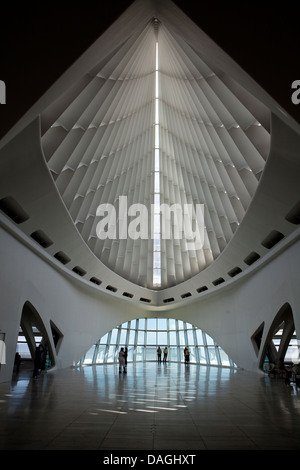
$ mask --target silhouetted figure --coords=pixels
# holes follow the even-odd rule
[[[18,372],[19,372],[21,361],[21,357],[19,353],[17,352],[15,355],[15,361],[14,363],[15,367],[15,371]]]
[[[126,372],[125,355],[125,354],[123,346],[119,353],[119,373],[123,372],[122,371],[122,369],[125,374]]]
[[[185,364],[188,364],[189,362],[189,354],[190,354],[188,349],[189,348],[185,347],[184,352],[184,356]]]
[[[158,362],[161,362],[161,357],[162,351],[160,347],[160,345],[157,350],[157,356]]]
[[[163,362],[166,362],[167,361],[168,349],[166,346],[164,349],[164,355]]]
[[[44,348],[42,344],[40,344],[37,348],[36,346],[34,361],[34,365],[33,378],[38,378],[39,374],[40,375],[43,364],[44,356]]]

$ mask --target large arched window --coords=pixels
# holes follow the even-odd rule
[[[290,365],[294,363],[299,364],[300,360],[300,349],[294,322],[293,312],[290,303],[285,303],[280,309],[274,319],[266,339],[264,349],[261,356],[260,366],[264,371],[270,362],[276,364],[278,362],[283,362]]]
[[[28,300],[23,307],[16,350],[24,360],[34,359],[36,347],[42,343],[44,346],[46,351],[45,360],[43,367],[45,369],[49,369],[55,365],[55,358],[49,338],[46,327],[41,317],[33,305]],[[51,325],[52,332],[54,336],[54,329]]]
[[[128,346],[128,362],[149,361],[155,361],[157,357],[157,347],[168,347],[168,361],[183,362],[184,358],[183,351],[186,345],[190,351],[190,362],[194,363],[228,367],[236,367],[234,363],[215,341],[206,333],[191,324],[181,320],[162,318],[142,318],[123,323],[106,334],[90,348],[80,362],[81,365],[112,363],[117,362],[118,358],[118,354],[121,347]]]

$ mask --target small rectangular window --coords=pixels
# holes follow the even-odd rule
[[[240,269],[242,268],[236,267],[232,269],[228,272],[228,274],[230,277],[234,277],[243,271]]]
[[[221,278],[219,278],[212,282],[214,286],[215,285],[216,286],[224,282],[225,282],[223,278],[219,277]]]
[[[86,271],[81,268],[82,267],[76,266],[71,270],[80,276],[82,277],[83,276],[86,274]]]
[[[133,294],[131,294],[127,292],[123,292],[123,294],[122,295],[129,298],[133,298]]]
[[[300,201],[298,201],[288,213],[286,216],[286,220],[293,224],[298,225],[300,224]]]
[[[29,216],[15,199],[11,197],[5,197],[0,200],[0,210],[13,220],[16,224],[20,224],[24,222],[29,219]]]
[[[32,239],[34,239],[38,244],[44,248],[46,248],[50,247],[53,243],[53,241],[41,230],[37,230],[30,235]]]
[[[245,263],[250,266],[251,265],[255,262],[260,258],[260,256],[259,254],[255,252],[251,252],[244,260]]]
[[[60,252],[55,253],[54,256],[55,258],[63,264],[65,265],[71,261],[69,257],[64,253],[60,251]]]
[[[198,294],[199,293],[203,292],[207,290],[208,290],[207,286],[203,286],[197,289]]]
[[[90,281],[97,285],[99,285],[103,282],[102,281],[95,277],[91,277],[93,278],[90,278]]]
[[[152,302],[150,301],[152,300],[145,298],[141,297],[140,300],[140,301],[148,303]]]
[[[172,297],[170,298],[164,299],[163,302],[166,303],[173,302],[174,300],[174,298]]]
[[[284,235],[281,233],[275,230],[273,230],[262,242],[261,244],[265,247],[269,249],[270,249],[273,247],[280,241],[284,238]]]
[[[190,297],[192,294],[189,292],[182,294],[181,297],[182,299]]]
[[[114,287],[110,285],[109,285],[105,288],[108,290],[113,292],[117,292],[117,288]]]

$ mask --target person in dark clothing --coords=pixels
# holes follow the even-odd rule
[[[125,355],[124,348],[122,347],[119,353],[119,372],[120,374],[123,370],[124,373],[128,372],[126,370],[125,358]]]
[[[167,345],[164,349],[164,353],[163,362],[166,362],[167,360],[168,350]]]
[[[125,347],[125,352],[124,350],[125,356],[125,366],[127,366],[127,361],[128,353],[128,349],[126,345]]]
[[[162,351],[160,347],[160,345],[157,350],[157,356],[158,362],[161,362],[161,357]]]
[[[38,377],[40,374],[42,367],[44,356],[44,348],[42,344],[40,344],[37,348],[36,346],[34,361],[34,365],[33,378],[38,378]]]
[[[185,364],[188,364],[189,362],[189,351],[187,347],[185,347],[184,352],[184,356]]]
[[[19,353],[17,352],[15,356],[15,360],[14,364],[16,372],[19,372],[19,370],[21,362],[21,357]]]

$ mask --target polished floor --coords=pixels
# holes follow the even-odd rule
[[[287,386],[281,379],[274,379],[240,370],[172,363],[148,363],[128,364],[127,374],[119,374],[116,364],[103,365],[49,372],[36,379],[31,379],[31,371],[22,370],[14,376],[12,383],[0,384],[0,450],[181,450],[300,450],[300,388],[293,384]]]

